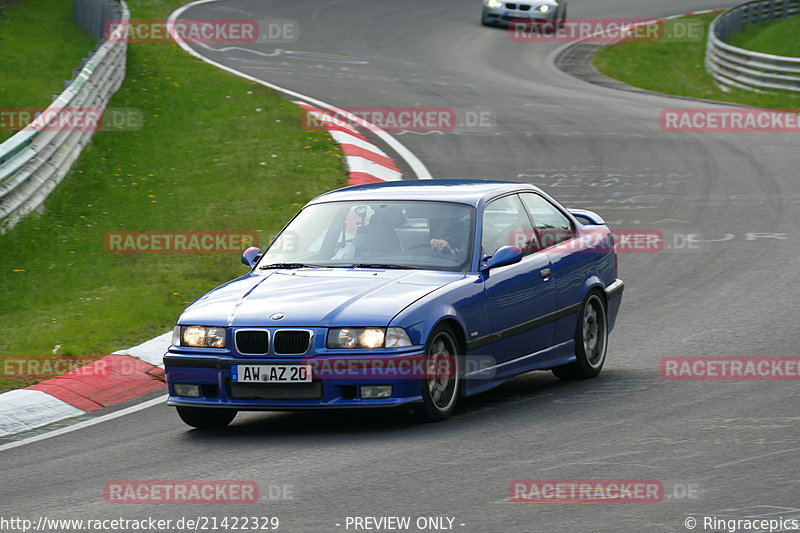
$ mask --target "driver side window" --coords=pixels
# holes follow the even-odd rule
[[[530,220],[522,203],[516,193],[490,202],[484,208],[481,243],[484,255],[491,255],[500,247],[511,245],[519,247],[526,254],[530,253],[536,249],[535,243],[536,239]]]

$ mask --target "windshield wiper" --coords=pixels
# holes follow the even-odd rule
[[[385,269],[418,269],[415,267],[405,265],[391,264],[386,264],[374,263],[376,264],[368,263],[359,263],[347,265],[347,267],[352,268],[362,268]]]
[[[298,263],[287,262],[283,263],[274,263],[258,267],[261,269],[285,269],[308,268],[321,268],[321,265],[308,264],[304,263]]]

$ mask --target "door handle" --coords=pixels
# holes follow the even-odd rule
[[[550,268],[545,268],[540,271],[540,274],[543,279],[547,279],[551,274],[552,273]]]

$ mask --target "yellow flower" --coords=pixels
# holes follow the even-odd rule
[[[173,291],[172,295],[176,296],[180,294],[178,292],[174,292]]]
[[[156,197],[152,194],[149,194],[148,197],[150,198],[154,198]]]
[[[11,271],[13,272],[25,272],[25,270],[23,269],[16,269],[16,268]]]

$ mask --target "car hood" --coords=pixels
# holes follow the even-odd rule
[[[447,284],[464,278],[465,274],[459,273],[428,271],[347,269],[325,269],[321,268],[255,272],[232,281],[211,291],[190,305],[179,318],[179,325],[221,325],[241,327],[266,326],[294,327],[365,326],[386,326],[396,314],[415,301]],[[279,320],[271,320],[270,317],[277,314],[285,315]]]

